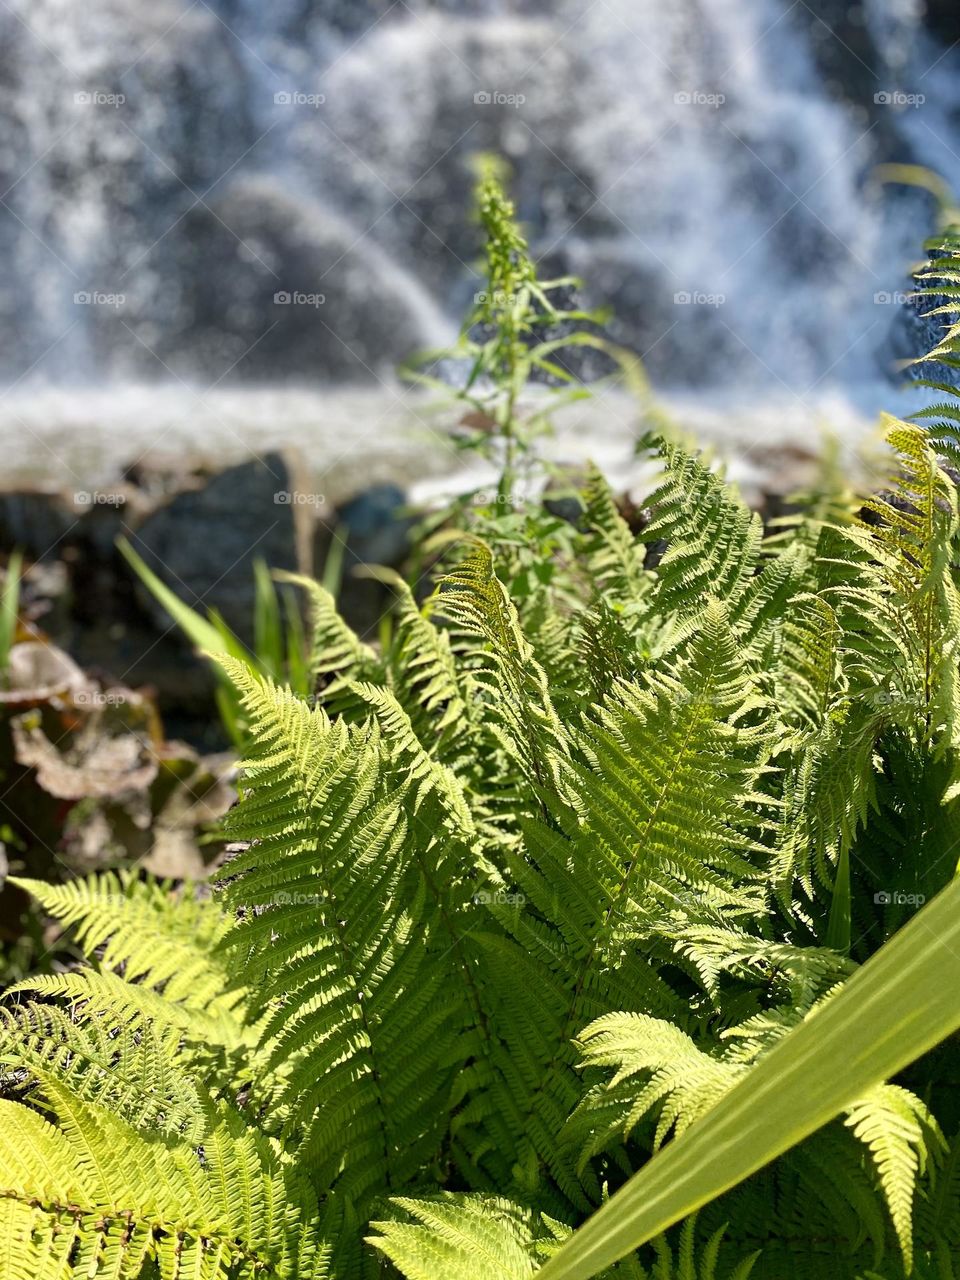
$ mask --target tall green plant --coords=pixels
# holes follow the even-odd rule
[[[588,477],[580,523],[560,537],[542,571],[509,521],[466,532],[455,564],[424,603],[394,574],[395,621],[378,648],[360,641],[315,583],[307,696],[230,653],[217,655],[248,723],[239,802],[226,823],[235,854],[207,889],[104,876],[58,888],[23,884],[78,934],[88,965],[23,981],[9,993],[0,1033],[0,1257],[13,1280],[120,1278],[501,1280],[600,1273],[629,1280],[950,1279],[960,1247],[960,1111],[953,1096],[958,1008],[953,989],[958,750],[957,487],[921,428],[892,424],[890,487],[855,516],[830,496],[765,541],[759,521],[701,459],[667,442],[653,445],[661,470],[641,537],[632,534],[599,474]]]

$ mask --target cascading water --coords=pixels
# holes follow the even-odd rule
[[[0,240],[7,268],[0,283],[0,381],[16,388],[15,402],[50,387],[103,389],[155,383],[226,389],[243,383],[326,386],[378,378],[414,348],[446,342],[477,284],[475,231],[464,216],[472,154],[496,148],[514,162],[516,198],[544,267],[585,277],[593,301],[613,304],[615,336],[643,353],[659,386],[781,390],[795,398],[882,381],[907,268],[935,217],[927,197],[871,180],[878,161],[930,163],[949,180],[959,178],[958,22],[938,0],[925,12],[919,0],[819,1],[808,6],[779,0],[680,0],[668,7],[645,0],[468,0],[271,0],[10,0],[0,8]]]

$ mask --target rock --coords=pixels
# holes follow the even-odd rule
[[[74,493],[74,501],[81,518],[70,536],[78,544],[82,558],[97,565],[113,565],[117,560],[116,542],[119,537],[126,536],[131,528],[142,522],[151,509],[151,504],[140,489],[130,484],[117,483],[103,489]]]
[[[949,48],[955,45],[960,39],[960,11],[955,0],[926,0],[925,11],[925,21],[928,28]]]
[[[407,496],[397,485],[387,483],[373,486],[337,508],[336,525],[346,538],[348,567],[354,563],[381,565],[392,567],[398,567],[409,552],[412,518],[406,511]]]
[[[298,499],[310,496],[300,460],[294,453],[272,453],[228,468],[210,477],[200,488],[182,492],[148,516],[137,531],[131,543],[157,576],[190,606],[204,612],[215,608],[244,643],[253,645],[254,593],[254,564],[261,559],[271,568],[306,573],[312,572],[312,505]],[[140,597],[146,609],[164,631],[173,625],[166,611],[144,590]]]
[[[205,458],[199,455],[193,456],[153,449],[143,453],[123,470],[123,480],[134,486],[153,501],[164,500],[183,490],[200,488],[215,470]]]
[[[10,552],[19,548],[30,560],[55,559],[74,534],[81,515],[75,506],[71,495],[58,488],[39,488],[0,492],[0,551]]]
[[[392,594],[382,583],[356,575],[353,571],[364,565],[379,565],[398,569],[410,551],[409,535],[413,520],[406,513],[406,494],[395,484],[379,484],[372,486],[337,508],[333,518],[319,524],[316,532],[315,559],[320,573],[335,537],[345,542],[338,606],[346,621],[362,636],[375,635],[380,620],[389,605]]]
[[[582,527],[585,508],[581,496],[587,480],[586,472],[580,467],[565,467],[549,479],[542,496],[543,506],[550,514],[576,527]]]
[[[405,270],[371,238],[357,251],[357,227],[319,201],[312,203],[281,189],[275,180],[250,177],[237,180],[223,192],[187,214],[175,246],[179,258],[167,293],[174,314],[149,344],[163,362],[182,378],[197,375],[209,380],[211,370],[229,372],[231,380],[272,382],[324,378],[363,380],[387,373],[418,348],[440,345],[453,335],[439,308]],[[142,351],[145,375],[153,357]]]

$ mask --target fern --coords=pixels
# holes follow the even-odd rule
[[[386,570],[394,610],[377,646],[366,644],[340,619],[330,594],[304,580],[314,621],[308,697],[230,657],[217,659],[242,701],[247,740],[238,802],[223,826],[234,853],[205,888],[158,883],[129,871],[56,887],[18,880],[73,937],[75,961],[9,988],[0,1019],[0,1274],[19,1280],[321,1278],[325,1280],[518,1280],[538,1274],[580,1224],[661,1148],[698,1123],[788,1035],[807,1024],[916,906],[954,875],[960,827],[957,553],[960,523],[954,478],[942,462],[956,415],[935,431],[890,423],[891,479],[858,516],[836,476],[771,536],[705,459],[657,440],[660,476],[636,536],[597,470],[590,470],[575,527],[533,503],[473,509],[447,532],[426,601]],[[950,1277],[960,1243],[957,1146],[940,1135],[958,1127],[953,1042],[851,1103],[842,1117],[606,1274],[624,1280],[846,1280]],[[481,184],[490,281],[517,297],[494,299],[473,319],[491,333],[463,340],[474,366],[463,398],[497,425],[488,453],[505,463],[501,492],[531,450],[534,421],[521,415],[518,397],[532,372],[562,371],[544,325],[579,316],[555,307],[554,283],[540,283],[507,199],[487,174]],[[928,286],[953,288],[954,258],[930,264]],[[952,328],[930,359],[949,370],[960,360]]]

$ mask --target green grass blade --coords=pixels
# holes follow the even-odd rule
[[[224,624],[216,625],[185,603],[155,575],[126,539],[120,538],[117,542],[118,547],[141,581],[195,646],[209,653],[227,653],[253,667],[250,656],[242,644]]]
[[[538,1280],[586,1280],[737,1184],[834,1118],[861,1093],[893,1076],[960,1026],[960,879],[928,904],[847,982],[840,993],[784,1039],[700,1121],[658,1154],[573,1235],[557,1255],[538,1273]]]
[[[9,557],[6,576],[0,596],[0,672],[5,672],[8,666],[11,649],[15,640],[22,566],[22,554],[16,551]]]
[[[270,570],[262,559],[257,559],[254,566],[255,588],[254,631],[254,651],[261,667],[274,679],[280,681],[284,680],[284,644],[280,605]]]

